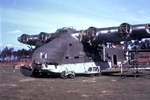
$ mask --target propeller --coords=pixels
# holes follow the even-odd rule
[[[150,34],[150,24],[146,24],[145,27],[146,32],[149,34]]]
[[[86,36],[91,40],[93,41],[96,35],[96,31],[97,32],[95,27],[89,27],[86,32]]]
[[[127,39],[131,33],[132,31],[130,24],[126,23],[122,23],[119,27],[118,29],[118,33],[120,33],[122,39]]]

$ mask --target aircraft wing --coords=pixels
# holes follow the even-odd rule
[[[18,39],[19,42],[30,45],[39,46],[40,46],[48,42],[53,38],[59,37],[61,34],[59,33],[68,32],[71,34],[78,33],[78,37],[80,41],[84,43],[88,42],[88,43],[96,45],[100,44],[104,44],[108,42],[111,43],[119,43],[121,42],[119,41],[141,40],[139,39],[146,38],[150,38],[150,24],[143,24],[131,25],[127,23],[123,23],[119,26],[113,27],[100,28],[90,27],[88,29],[84,30],[77,30],[69,28],[64,27],[66,28],[58,29],[55,33],[51,33],[41,32],[40,34],[36,35],[31,35],[25,34],[21,35]]]
[[[91,44],[103,44],[108,42],[111,43],[119,43],[121,41],[139,40],[141,40],[143,38],[150,38],[150,24],[143,24],[131,25],[127,23],[123,23],[118,27],[114,27],[100,28],[90,27],[86,30],[81,31],[79,37],[80,41],[85,42],[91,42]]]

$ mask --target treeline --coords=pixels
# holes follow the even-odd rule
[[[32,55],[32,51],[30,48],[29,50],[22,48],[24,49],[14,50],[14,48],[12,47],[8,48],[10,47],[5,47],[4,49],[0,51],[0,60],[3,61],[9,61],[18,59],[20,57],[31,57]]]

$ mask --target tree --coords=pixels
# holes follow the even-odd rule
[[[13,54],[14,48],[12,47],[10,48],[8,48],[7,55],[9,59],[10,61]]]
[[[2,50],[1,54],[1,58],[3,59],[3,62],[7,56],[8,47],[6,47]]]
[[[13,51],[13,53],[12,53],[15,60],[17,57],[17,51]]]
[[[33,50],[31,49],[27,50],[23,48],[24,49],[20,49],[16,51],[15,52],[13,47],[9,48],[6,46],[3,50],[2,49],[0,53],[0,57],[3,61],[6,60],[13,60],[11,59],[13,55],[14,59],[16,59],[20,57],[31,57],[33,52]]]

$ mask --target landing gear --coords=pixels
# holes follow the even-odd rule
[[[103,73],[98,73],[94,75],[98,77],[101,76],[102,74]]]
[[[63,71],[61,74],[61,78],[65,79],[69,77],[70,78],[75,78],[75,72],[74,71],[70,71],[66,72],[68,71]]]
[[[66,79],[67,77],[66,71],[63,71],[61,74],[61,78]]]
[[[75,72],[73,71],[71,71],[69,75],[68,74],[69,78],[75,78]]]
[[[98,77],[102,75],[102,73],[100,67],[96,67],[96,69],[93,69],[97,71],[97,73],[92,73],[88,76],[92,77],[97,76]]]
[[[101,73],[97,73],[95,74],[91,74],[88,76],[92,77],[97,76],[97,77],[101,76]]]
[[[90,74],[90,77],[94,77],[96,75],[94,74]]]

